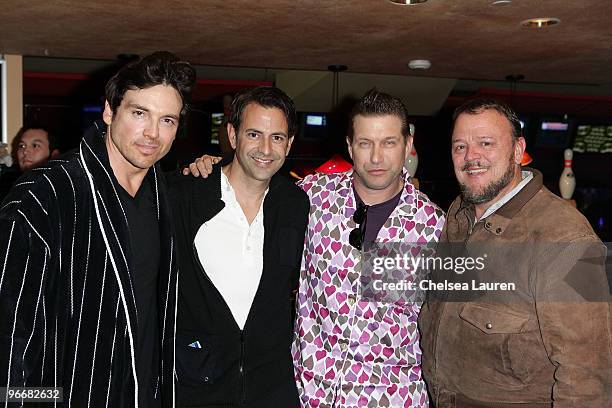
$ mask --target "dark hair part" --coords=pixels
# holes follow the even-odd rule
[[[46,132],[49,146],[49,151],[50,153],[54,150],[58,148],[57,145],[57,140],[54,134],[45,127],[37,124],[33,123],[29,124],[23,126],[16,134],[13,140],[13,146],[15,147],[13,150],[18,146],[25,132],[29,130],[41,130]]]
[[[244,111],[249,104],[254,103],[266,108],[276,108],[282,111],[287,122],[288,130],[288,137],[294,137],[297,131],[297,116],[294,103],[290,97],[284,92],[278,88],[267,86],[262,86],[240,91],[234,98],[230,106],[230,115],[228,121],[238,133],[243,117]]]
[[[167,85],[173,87],[180,95],[183,106],[181,116],[187,112],[189,96],[195,84],[196,74],[195,69],[187,62],[179,60],[174,54],[164,51],[158,51],[139,60],[128,64],[120,69],[107,83],[105,89],[105,96],[114,114],[120,105],[126,91],[149,88],[158,85]]]
[[[521,136],[521,124],[515,112],[505,103],[491,99],[474,99],[466,102],[457,108],[456,109],[453,115],[453,127],[459,115],[464,114],[474,115],[479,114],[487,110],[494,110],[506,118],[511,126],[513,139],[515,140]]]
[[[348,131],[348,138],[352,143],[354,132],[354,120],[357,115],[368,116],[378,116],[393,115],[398,117],[401,122],[401,132],[405,140],[410,134],[410,130],[408,118],[408,113],[406,107],[400,99],[379,91],[375,88],[371,88],[355,105],[350,114],[350,125]]]

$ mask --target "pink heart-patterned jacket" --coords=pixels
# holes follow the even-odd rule
[[[349,245],[348,236],[356,226],[352,218],[356,205],[352,184],[352,171],[330,175],[318,173],[307,177],[299,183],[309,197],[311,206],[305,242],[297,301],[296,336],[292,347],[297,385],[303,407],[425,407],[429,405],[426,387],[421,374],[421,353],[417,323],[421,302],[378,302],[362,297],[360,274],[362,252]],[[405,174],[405,186],[397,206],[378,234],[377,242],[404,242],[417,243],[436,242],[440,236],[444,221],[444,213],[423,194],[414,188]]]

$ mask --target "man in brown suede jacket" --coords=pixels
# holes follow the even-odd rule
[[[604,268],[605,248],[583,216],[572,206],[543,187],[541,173],[532,169],[521,169],[520,162],[525,149],[525,141],[520,135],[520,122],[510,108],[497,101],[470,101],[455,112],[452,140],[452,157],[455,171],[462,193],[451,205],[440,241],[440,251],[459,251],[463,256],[481,254],[485,269],[456,273],[452,271],[434,275],[438,282],[465,283],[467,290],[430,290],[419,319],[424,374],[435,407],[547,407],[612,408],[612,375],[611,312],[609,291]],[[492,282],[501,283],[494,287],[485,285]]]

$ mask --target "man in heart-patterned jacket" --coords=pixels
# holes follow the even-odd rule
[[[372,89],[357,103],[351,115],[351,124],[347,142],[354,165],[353,171],[331,175],[317,174],[306,177],[300,184],[309,197],[311,204],[297,300],[296,335],[292,350],[302,407],[425,407],[429,405],[426,387],[421,374],[421,354],[417,324],[421,301],[392,301],[364,296],[362,269],[366,263],[364,250],[375,244],[437,242],[444,224],[444,213],[412,185],[402,165],[412,146],[406,110],[400,100]]]

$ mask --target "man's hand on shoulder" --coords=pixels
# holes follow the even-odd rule
[[[186,176],[191,174],[192,176],[197,177],[207,178],[212,172],[213,165],[218,163],[223,159],[220,157],[211,156],[207,155],[203,155],[202,157],[196,158],[194,162],[193,162],[183,169],[182,173]]]

